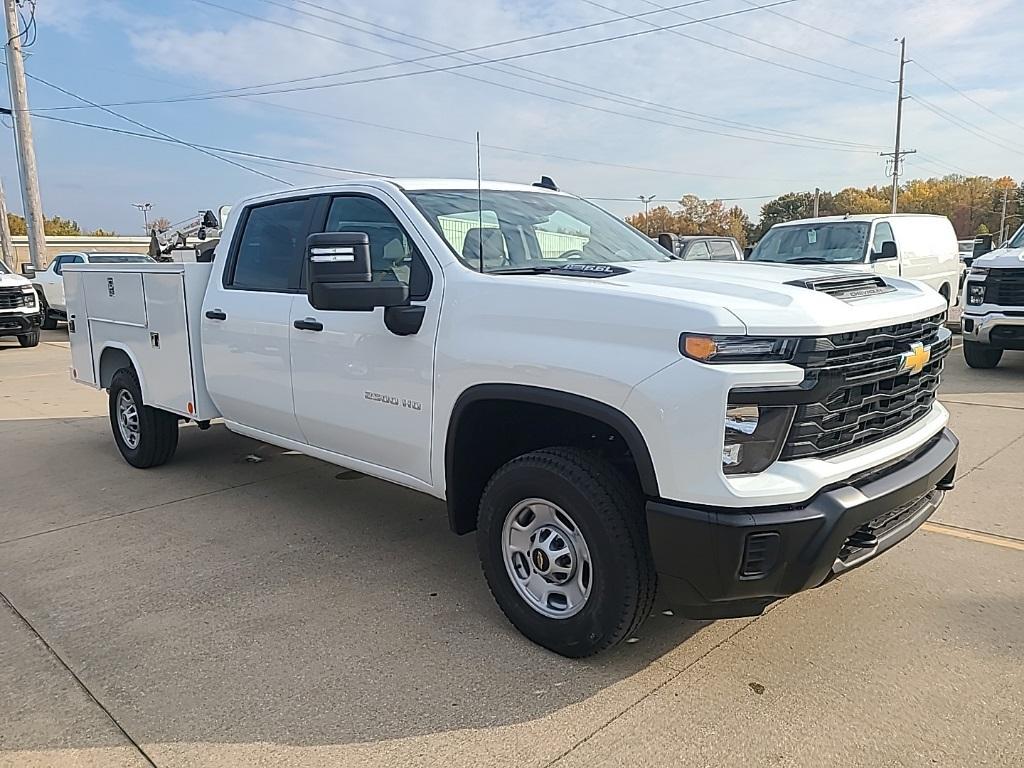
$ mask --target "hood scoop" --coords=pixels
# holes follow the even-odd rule
[[[846,275],[831,277],[823,277],[792,281],[786,284],[825,293],[838,299],[849,302],[877,295],[897,291],[895,287],[888,285],[881,276],[870,274],[861,275]]]

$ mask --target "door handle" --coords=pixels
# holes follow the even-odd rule
[[[218,309],[210,310],[205,312],[206,318],[213,320],[226,320],[227,316],[222,310]]]
[[[313,318],[306,318],[302,320],[295,320],[293,325],[296,329],[314,331],[319,332],[323,330],[323,324]]]

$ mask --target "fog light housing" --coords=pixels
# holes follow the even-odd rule
[[[986,286],[983,284],[969,283],[968,288],[967,301],[968,305],[976,306],[984,303],[985,297],[985,290]]]
[[[761,472],[766,469],[778,459],[795,414],[796,406],[767,406],[751,404],[734,404],[730,403],[725,411],[722,458],[723,472],[727,474],[745,474]]]

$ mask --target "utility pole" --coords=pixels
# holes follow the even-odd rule
[[[819,215],[820,189],[821,188],[816,187],[815,189],[813,203],[813,217],[816,219]]]
[[[4,189],[2,179],[0,179],[0,250],[2,250],[2,260],[12,272],[17,272],[17,259],[13,247],[10,230]]]
[[[641,195],[637,197],[644,205],[644,215],[645,233],[650,237],[650,228],[648,214],[650,202],[657,196],[653,195],[647,196]]]
[[[131,204],[141,211],[144,217],[144,228],[146,233],[149,234],[148,213],[151,209],[153,205],[149,202]]]
[[[1005,232],[1006,216],[1007,204],[1008,190],[1004,189],[1003,192],[1001,217],[999,231],[999,246],[1005,241]]]
[[[46,249],[44,228],[45,222],[39,188],[21,45],[21,33],[16,0],[4,0],[7,36],[6,54],[12,113],[14,123],[23,203],[27,228],[30,257],[35,268],[40,270],[44,268]]]
[[[901,150],[902,106],[904,99],[904,81],[905,65],[910,62],[906,57],[906,37],[899,39],[900,45],[900,63],[898,85],[898,95],[894,152],[890,153],[880,153],[880,156],[891,158],[892,170],[891,169],[892,182],[891,213],[897,213],[899,187],[899,180],[903,159],[906,155],[915,153],[917,150]]]

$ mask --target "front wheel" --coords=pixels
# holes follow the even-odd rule
[[[573,448],[552,448],[523,455],[505,464],[493,475],[481,498],[478,526],[478,548],[486,580],[499,606],[513,625],[529,639],[561,655],[580,659],[624,641],[650,613],[656,589],[656,578],[647,537],[642,498],[637,488],[615,467],[598,455]]]
[[[148,468],[161,465],[168,461],[176,450],[178,439],[178,420],[176,415],[143,404],[141,389],[136,372],[131,368],[122,368],[113,375],[109,389],[109,413],[112,432],[119,451],[128,463],[138,468]]]
[[[58,322],[57,318],[51,311],[45,297],[41,291],[37,291],[37,296],[40,307],[41,316],[41,328],[44,330],[56,330]]]
[[[35,347],[39,344],[40,338],[40,332],[37,328],[28,333],[18,336],[19,345],[26,348]]]
[[[966,363],[969,367],[979,369],[990,369],[996,367],[1000,361],[1003,353],[1002,349],[977,342],[969,341],[964,341],[963,346],[963,351]]]

